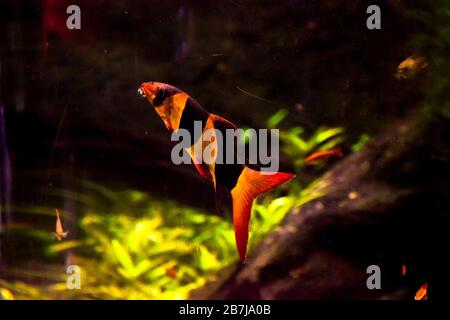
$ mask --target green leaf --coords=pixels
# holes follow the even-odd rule
[[[361,134],[357,142],[352,145],[352,147],[351,147],[353,152],[356,152],[362,149],[367,142],[368,141],[370,140],[370,136],[368,134],[364,133],[362,134]]]
[[[346,139],[342,136],[338,136],[338,137],[332,139],[328,141],[322,145],[320,146],[320,150],[327,150],[332,149],[336,147],[340,144],[344,142],[345,140]]]
[[[112,245],[113,251],[115,255],[118,260],[122,265],[126,271],[129,271],[134,269],[134,265],[132,260],[126,249],[122,246],[118,240],[114,239],[113,241],[112,239]]]
[[[270,128],[274,128],[278,126],[286,117],[289,113],[285,108],[281,109],[271,116],[267,121],[267,126]]]
[[[201,269],[207,271],[212,270],[216,270],[220,268],[221,264],[218,260],[216,256],[212,253],[204,246],[200,245],[199,247],[199,251],[198,262]]]
[[[326,130],[321,129],[317,132],[314,138],[314,140],[316,144],[320,144],[329,139],[336,136],[341,134],[344,132],[343,128],[337,127],[336,128],[324,129]]]

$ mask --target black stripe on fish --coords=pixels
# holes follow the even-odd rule
[[[191,145],[195,144],[195,143],[201,136],[202,132],[194,132],[194,127],[195,121],[201,121],[202,129],[203,131],[209,116],[209,113],[201,107],[199,103],[190,97],[189,97],[187,101],[181,117],[179,128],[185,129],[189,131],[189,132],[193,138]]]

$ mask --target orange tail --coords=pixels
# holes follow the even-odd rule
[[[248,236],[248,228],[253,200],[259,195],[275,188],[285,182],[295,177],[294,174],[280,172],[271,174],[262,174],[261,172],[245,167],[239,177],[236,186],[231,190],[233,210],[233,218],[236,242],[241,261],[245,260],[247,248]]]

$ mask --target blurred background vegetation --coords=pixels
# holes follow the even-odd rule
[[[146,193],[134,190],[115,192],[105,187],[89,181],[78,181],[85,191],[82,195],[69,190],[46,189],[46,194],[66,201],[70,199],[76,203],[80,211],[74,226],[79,233],[76,238],[58,242],[50,229],[39,229],[32,225],[11,223],[1,236],[24,238],[40,248],[43,260],[49,264],[42,270],[43,266],[33,265],[25,268],[9,267],[2,270],[7,277],[18,278],[14,281],[0,280],[3,298],[32,299],[73,299],[77,298],[100,299],[187,299],[191,291],[198,289],[210,281],[217,280],[218,273],[239,260],[236,251],[233,226],[230,212],[224,217],[209,214],[200,209],[185,206],[172,200],[162,201]],[[321,196],[294,182],[293,184],[264,197],[254,205],[251,223],[250,247],[255,245],[280,222],[289,210]],[[309,139],[303,139],[301,126],[281,133],[285,153],[295,159],[301,159],[322,145],[328,148],[337,146],[343,140],[337,138],[342,132],[341,128],[320,129]],[[50,227],[55,218],[55,209],[50,207],[30,206],[13,206],[12,211],[16,214],[44,217]],[[57,260],[64,261],[65,266],[72,265],[81,266],[82,290],[68,290],[66,269],[53,263]],[[268,126],[277,126],[287,114],[280,110],[268,120]],[[299,172],[303,166],[303,161],[293,161]],[[63,213],[61,218],[66,221],[67,215]]]

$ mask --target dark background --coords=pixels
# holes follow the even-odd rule
[[[170,159],[170,135],[148,103],[137,94],[137,89],[143,81],[167,82],[187,92],[211,112],[222,116],[241,126],[257,128],[265,127],[267,118],[283,106],[291,112],[283,127],[301,125],[309,134],[321,126],[342,126],[346,131],[346,147],[355,142],[363,132],[372,136],[419,106],[425,94],[426,73],[420,78],[402,81],[394,77],[398,64],[408,56],[423,53],[410,43],[417,33],[428,32],[431,40],[434,35],[417,18],[426,6],[425,1],[270,1],[131,1],[1,0],[0,8],[0,128],[2,203],[55,206],[47,193],[49,189],[75,189],[75,179],[88,179],[115,189],[132,188],[150,192],[164,199],[173,199],[215,212],[213,188],[196,173],[194,166],[174,166]],[[68,31],[65,25],[67,6],[72,4],[81,6],[81,30]],[[382,17],[382,30],[367,30],[368,4],[380,5]],[[10,249],[17,260],[26,251]],[[289,159],[283,159],[283,169],[290,170]],[[4,214],[3,224],[12,218]]]
[[[190,166],[177,168],[170,163],[170,138],[160,120],[146,102],[141,100],[136,91],[141,82],[153,80],[170,83],[183,89],[194,97],[208,110],[232,120],[238,125],[257,128],[265,126],[265,120],[282,106],[292,111],[285,126],[301,125],[310,131],[322,125],[345,127],[350,142],[362,133],[373,133],[383,125],[413,106],[421,94],[417,87],[397,80],[393,75],[399,62],[412,53],[406,43],[415,26],[405,18],[403,4],[398,1],[378,1],[382,14],[382,30],[366,29],[366,9],[370,2],[358,1],[238,1],[211,2],[207,1],[8,1],[2,1],[0,13],[1,67],[1,102],[5,111],[8,145],[15,179],[25,178],[24,182],[14,186],[16,193],[31,186],[30,177],[38,178],[37,186],[44,184],[58,185],[70,174],[121,187],[137,187],[210,208],[214,205],[209,196],[198,198],[199,187],[203,194],[212,194],[208,184],[200,179]],[[81,30],[67,31],[65,9],[70,3],[81,6]],[[267,103],[245,94],[236,87],[274,102]],[[294,106],[299,103],[304,105],[303,111],[297,111]]]

